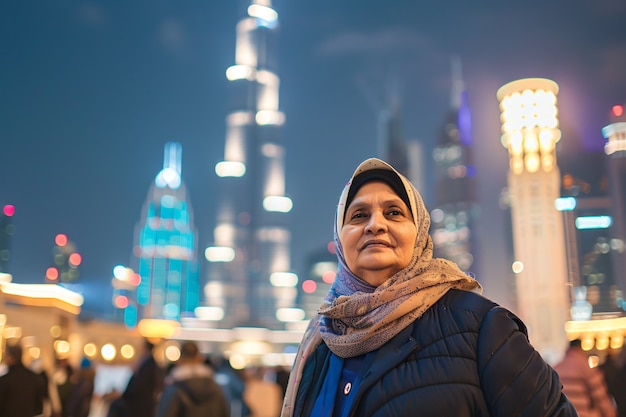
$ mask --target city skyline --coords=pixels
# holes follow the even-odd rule
[[[208,247],[216,212],[214,192],[218,189],[214,166],[222,157],[229,92],[224,70],[231,65],[238,15],[236,1],[210,5],[177,5],[163,1],[149,8],[147,2],[124,7],[73,2],[61,6],[45,4],[35,11],[18,2],[9,4],[1,18],[7,72],[0,82],[6,98],[0,105],[0,140],[5,161],[0,166],[0,204],[15,204],[16,232],[10,269],[16,282],[43,282],[57,233],[66,233],[83,255],[80,282],[86,284],[93,280],[110,282],[113,266],[130,262],[136,218],[166,142],[182,142],[184,172],[199,231],[199,248]],[[449,58],[459,54],[474,122],[478,192],[483,218],[492,219],[489,235],[483,223],[484,255],[494,259],[480,259],[487,276],[478,278],[485,284],[485,293],[506,302],[505,283],[498,282],[503,266],[504,213],[498,208],[498,193],[506,183],[507,153],[500,143],[500,123],[495,92],[504,83],[523,77],[545,77],[558,82],[562,137],[558,157],[567,157],[568,148],[602,153],[602,127],[608,124],[610,106],[626,102],[626,35],[617,28],[626,15],[626,8],[620,1],[603,1],[592,6],[582,1],[508,6],[500,4],[482,10],[460,2],[444,6],[421,6],[398,0],[393,8],[374,3],[325,1],[308,4],[277,0],[272,3],[280,17],[279,50],[281,74],[281,108],[285,112],[286,192],[292,199],[293,266],[301,275],[305,257],[331,240],[334,209],[341,187],[359,161],[377,153],[375,116],[364,91],[365,84],[382,93],[389,79],[400,80],[406,137],[423,141],[428,151],[435,145],[439,126],[449,108]],[[428,185],[424,193],[429,206],[434,205]]]

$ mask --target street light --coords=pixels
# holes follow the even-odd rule
[[[124,322],[127,327],[134,327],[137,325],[138,309],[136,302],[136,290],[141,281],[140,275],[130,268],[120,265],[116,265],[113,270],[113,277],[111,282],[113,289],[113,297],[112,302],[115,307],[123,311],[124,317]]]

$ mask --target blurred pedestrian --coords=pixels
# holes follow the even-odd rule
[[[62,358],[57,360],[57,364],[54,371],[53,376],[54,385],[60,404],[61,413],[60,413],[61,417],[69,417],[67,413],[69,401],[75,387],[74,378],[73,379],[74,370],[67,358]]]
[[[106,397],[113,398],[108,411],[107,417],[154,417],[156,410],[157,399],[161,392],[163,385],[164,373],[157,363],[153,355],[154,344],[144,338],[140,354],[133,368],[133,372],[123,393],[115,391]]]
[[[571,341],[563,359],[555,367],[563,385],[563,391],[567,396],[576,409],[580,417],[616,417],[616,407],[611,397],[609,396],[603,374],[598,368],[592,368],[589,366],[588,355],[582,350],[580,338]]]
[[[215,372],[215,380],[222,388],[229,404],[231,417],[246,417],[250,415],[250,410],[243,398],[243,394],[245,387],[244,381],[241,373],[232,368],[228,360],[223,355],[219,354],[213,356],[208,362]]]
[[[6,348],[4,359],[7,366],[7,373],[0,377],[0,417],[32,417],[42,415],[45,395],[45,390],[42,378],[29,369],[24,366],[22,360],[22,347],[18,344],[12,345],[8,344]]]
[[[510,311],[481,296],[481,285],[451,261],[433,257],[433,242],[429,233],[430,216],[418,191],[409,180],[384,161],[372,158],[361,163],[343,189],[336,210],[334,228],[334,243],[339,265],[335,280],[303,337],[289,380],[282,415],[286,417],[317,416],[401,417],[406,416],[436,417],[487,416],[573,416],[577,413],[562,392],[558,376],[529,342],[525,324]]]
[[[44,398],[43,415],[48,416],[53,414],[53,409],[50,388],[50,379],[44,367],[41,357],[33,360],[30,364],[29,368],[37,375],[41,378],[43,384],[44,390]]]
[[[95,377],[95,370],[92,365],[91,361],[87,358],[83,358],[79,368],[74,374],[73,379],[74,385],[74,389],[69,398],[65,415],[69,417],[87,417],[89,416],[94,389]]]
[[[616,404],[617,408],[618,417],[626,417],[626,348],[622,347],[617,351],[610,351],[605,361],[600,367],[603,372],[609,393],[613,398]]]
[[[251,367],[245,369],[245,388],[243,394],[243,399],[251,410],[250,417],[279,417],[283,398],[281,386],[274,381],[266,379],[266,370],[262,367]]]
[[[183,343],[181,347],[181,355],[176,365],[171,371],[168,377],[168,384],[163,391],[157,407],[157,417],[229,417],[229,407],[223,390],[214,380],[213,370],[204,364],[204,360],[195,343],[189,341]]]

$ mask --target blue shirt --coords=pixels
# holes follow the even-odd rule
[[[331,353],[329,368],[321,388],[314,405],[312,415],[318,417],[329,417],[333,416],[340,417],[347,415],[348,410],[350,409],[361,380],[361,374],[364,368],[363,364],[365,363],[368,356],[373,357],[371,353],[351,358],[341,358]]]

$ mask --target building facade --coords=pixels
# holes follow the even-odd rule
[[[227,328],[248,326],[282,330],[291,322],[300,322],[304,317],[303,310],[295,308],[298,278],[291,270],[290,247],[291,237],[287,222],[292,203],[285,190],[285,143],[280,132],[286,118],[279,107],[279,77],[277,73],[277,52],[278,14],[273,8],[270,0],[248,0],[236,28],[235,63],[225,71],[232,91],[230,111],[226,118],[226,136],[224,158],[214,169],[220,178],[217,217],[210,247],[206,248],[205,255],[208,262],[208,281],[204,291],[205,303],[199,311],[199,317],[206,320],[215,327]]]
[[[139,277],[134,283],[132,272],[130,277],[120,277],[128,286],[120,285],[116,290],[120,292],[128,292],[129,302],[125,305],[118,305],[124,310],[124,322],[129,326],[135,326],[140,319],[151,319],[178,320],[185,316],[193,315],[200,298],[200,286],[197,253],[197,234],[194,226],[192,209],[182,177],[182,146],[176,142],[168,142],[165,146],[164,163],[149,191],[142,210],[141,219],[136,228],[134,252],[136,263],[134,268]]]
[[[555,145],[561,135],[557,115],[557,104],[558,85],[552,80],[534,78],[514,81],[503,86],[496,92],[500,103],[502,126],[502,143],[509,152],[508,186],[510,195],[515,260],[512,266],[516,276],[517,312],[528,327],[529,337],[535,347],[549,363],[556,363],[562,356],[567,340],[563,324],[569,319],[570,302],[562,215],[555,207],[555,201],[560,195],[560,173],[557,165]]]
[[[477,270],[476,239],[477,235],[475,226],[478,214],[478,207],[476,201],[475,167],[472,161],[472,139],[471,116],[467,95],[461,75],[460,62],[453,59],[452,76],[451,109],[447,114],[440,132],[438,141],[433,151],[433,157],[435,169],[435,205],[431,212],[431,233],[433,240],[435,256],[448,259],[456,263],[462,270],[476,274]]]
[[[608,181],[612,200],[611,204],[612,224],[612,235],[609,243],[614,254],[612,264],[613,270],[617,272],[615,279],[615,283],[622,291],[626,291],[626,249],[624,245],[626,238],[626,114],[624,105],[616,105],[611,109],[610,124],[602,128],[602,134],[607,140],[604,149],[608,159]]]

